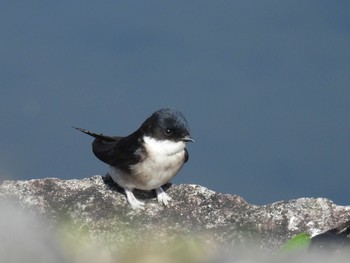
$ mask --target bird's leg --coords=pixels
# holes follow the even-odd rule
[[[169,205],[169,203],[167,202],[171,201],[171,197],[166,194],[161,187],[155,189],[156,191],[157,199],[159,203],[163,203],[164,205],[164,206],[168,207]]]
[[[144,202],[137,200],[132,191],[132,189],[126,188],[124,188],[127,198],[128,201],[132,208],[132,209],[136,210],[141,209],[139,210],[144,210]]]

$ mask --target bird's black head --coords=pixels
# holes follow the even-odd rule
[[[163,140],[182,141],[189,142],[194,140],[190,136],[190,131],[189,126],[185,118],[181,112],[168,108],[163,108],[153,113],[142,125],[140,129],[144,132],[145,135],[150,136],[158,140]]]

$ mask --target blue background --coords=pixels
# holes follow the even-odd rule
[[[328,197],[341,204],[349,204],[350,166],[350,28],[350,1],[259,1],[151,1],[5,1],[0,2],[0,83],[1,87],[0,108],[0,174],[2,179],[24,179],[49,177],[70,178],[82,178],[97,174],[105,174],[107,166],[96,159],[91,152],[91,138],[72,129],[73,125],[112,135],[126,135],[136,130],[150,114],[161,107],[168,106],[182,111],[189,123],[196,143],[188,145],[190,160],[173,182],[200,184],[216,191],[240,195],[249,202],[263,204],[283,199],[302,197]]]

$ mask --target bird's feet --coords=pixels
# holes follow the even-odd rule
[[[145,203],[141,201],[137,200],[132,191],[132,189],[126,188],[124,188],[126,195],[127,199],[133,210],[144,210],[145,208]],[[164,205],[165,207],[169,207],[169,202],[172,200],[171,197],[166,194],[161,187],[155,189],[156,191],[157,199],[159,203]]]
[[[127,199],[133,210],[144,210],[145,208],[145,203],[138,200],[136,198],[133,194],[132,190],[128,188],[124,188],[127,198]]]
[[[159,203],[164,204],[164,206],[169,207],[169,202],[172,200],[171,197],[166,194],[161,187],[155,189],[156,191],[157,199]]]

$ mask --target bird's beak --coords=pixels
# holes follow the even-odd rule
[[[182,139],[182,140],[186,142],[196,142],[188,135],[186,136]]]

